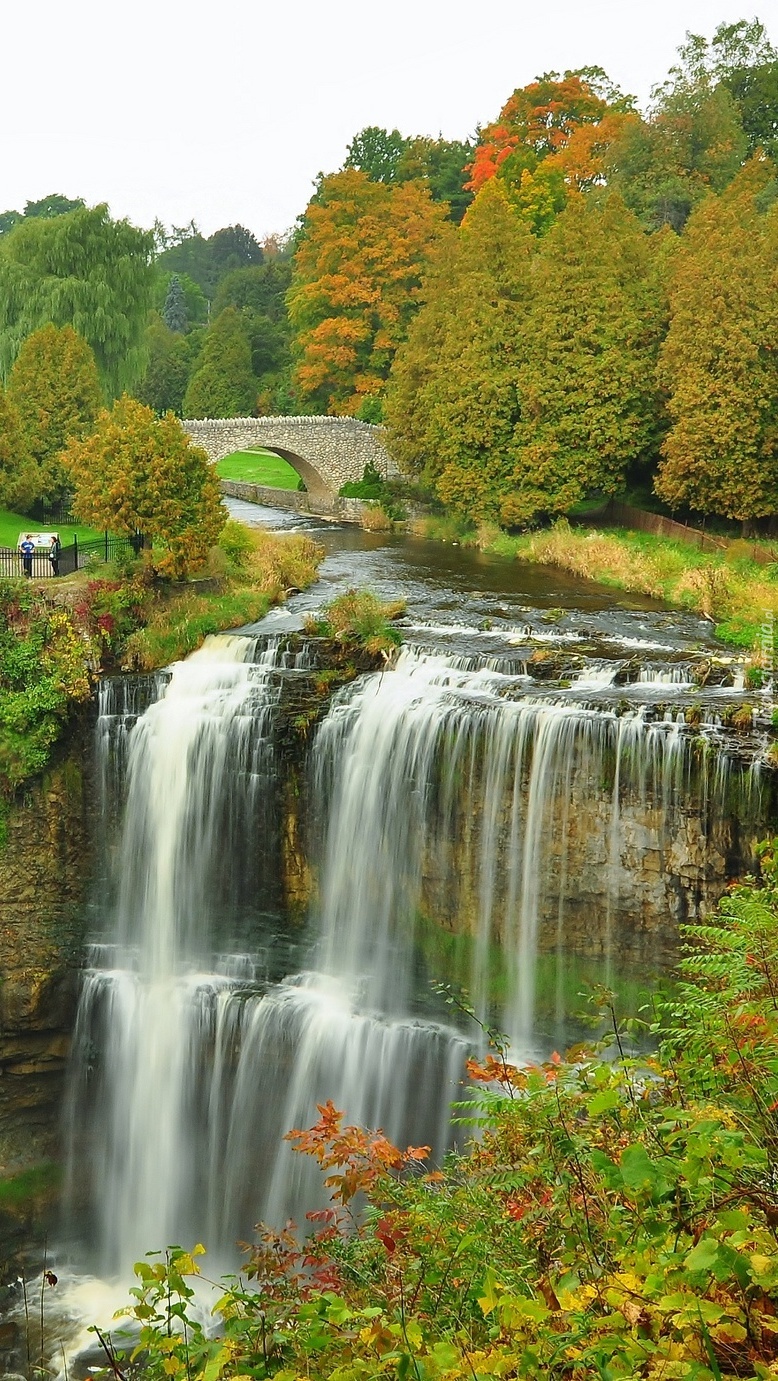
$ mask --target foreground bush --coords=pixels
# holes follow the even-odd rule
[[[491,1378],[718,1378],[778,1376],[778,887],[774,858],[765,857],[766,885],[735,888],[710,923],[686,929],[690,944],[676,994],[651,1018],[658,1044],[654,1057],[632,1057],[615,1018],[608,1052],[590,1046],[528,1069],[511,1066],[501,1045],[469,1068],[475,1092],[461,1114],[478,1129],[478,1140],[439,1170],[422,1171],[426,1147],[399,1152],[380,1134],[347,1127],[329,1104],[314,1129],[289,1134],[297,1150],[319,1159],[332,1195],[333,1208],[309,1215],[314,1229],[301,1246],[292,1233],[263,1233],[249,1253],[244,1277],[228,1281],[216,1308],[219,1336],[208,1336],[188,1314],[196,1257],[175,1248],[163,1260],[139,1263],[133,1313],[142,1327],[135,1361],[122,1362],[153,1378],[277,1377],[281,1381],[313,1376],[347,1381],[380,1376],[421,1381]],[[600,1005],[613,1017],[612,996],[602,991]]]

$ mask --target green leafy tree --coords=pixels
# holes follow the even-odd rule
[[[171,331],[183,334],[186,330],[188,325],[188,317],[184,292],[178,275],[172,274],[170,280],[162,314],[166,325]]]
[[[6,379],[24,340],[43,325],[72,326],[93,349],[104,389],[109,397],[135,384],[143,372],[145,335],[153,278],[151,263],[153,237],[124,220],[112,221],[105,205],[81,209],[50,219],[26,218],[0,239],[0,371]]]
[[[82,198],[70,199],[59,193],[47,196],[37,201],[28,201],[25,206],[24,216],[28,218],[36,218],[51,219],[77,210],[84,209],[86,204]]]
[[[666,81],[655,89],[648,119],[628,122],[609,155],[610,181],[650,230],[668,224],[676,231],[681,231],[693,207],[711,191],[722,192],[742,167],[749,145],[737,101],[713,59],[708,62],[706,42],[692,35],[680,50],[680,62],[672,68]]]
[[[693,214],[678,252],[671,288],[671,320],[660,362],[660,377],[668,396],[667,407],[672,424],[663,446],[663,457],[655,484],[658,495],[673,508],[683,507],[746,521],[778,511],[778,366],[774,353],[778,333],[778,220],[774,211],[765,219],[757,210],[760,192],[770,174],[769,164],[753,159],[723,196],[706,200]]]
[[[388,388],[385,411],[389,426],[391,448],[404,470],[436,488],[441,498],[461,513],[480,519],[497,517],[511,476],[506,458],[520,410],[515,381],[522,341],[523,319],[528,307],[533,238],[502,183],[494,178],[479,192],[454,239],[447,242],[425,285],[424,303],[395,359]]]
[[[186,315],[186,331],[195,326],[206,324],[209,316],[209,304],[200,286],[185,273],[166,273],[156,264],[153,293],[153,310],[162,317],[173,278],[177,278],[183,298],[183,304]]]
[[[0,214],[0,236],[3,236],[16,226],[23,218],[22,213],[12,209]]]
[[[0,235],[4,234],[25,218],[36,218],[50,219],[85,207],[85,203],[82,198],[70,199],[60,194],[52,194],[39,200],[27,202],[23,213],[14,210],[10,210],[0,215]]]
[[[160,415],[170,410],[178,416],[183,416],[183,401],[189,381],[197,361],[205,332],[200,328],[184,336],[169,329],[158,313],[152,313],[147,330],[147,350],[148,362],[145,374],[136,391],[136,396]]]
[[[263,264],[236,269],[227,274],[220,283],[213,301],[213,313],[216,317],[225,307],[234,307],[240,310],[248,309],[260,316],[264,316],[276,323],[287,323],[286,295],[290,287],[292,275],[292,258],[278,256],[266,260]]]
[[[173,241],[162,250],[157,259],[158,266],[167,272],[185,274],[198,284],[207,299],[211,301],[221,280],[236,269],[260,265],[265,257],[262,248],[250,231],[239,225],[222,228],[208,238],[203,237],[193,223],[182,230],[174,232]]]
[[[749,155],[760,148],[769,153],[774,153],[778,131],[778,52],[770,40],[765,27],[758,19],[719,25],[711,40],[690,33],[680,51],[680,62],[674,72],[689,84],[722,84],[735,100],[746,137]]]
[[[216,319],[206,333],[199,361],[187,388],[183,403],[184,414],[189,417],[227,417],[251,415],[255,411],[257,396],[257,379],[252,369],[251,344],[242,315],[236,308],[227,307]]]
[[[291,331],[286,306],[286,295],[291,282],[292,264],[289,258],[268,258],[262,265],[234,270],[221,281],[215,296],[213,309],[216,316],[228,306],[239,310],[250,343],[252,368],[258,380],[260,393],[274,392],[282,375],[287,372],[290,362]]]
[[[369,126],[360,131],[349,144],[344,166],[362,172],[372,181],[377,182],[392,183],[398,180],[398,171],[410,141],[396,129],[389,131],[376,126]]]
[[[25,512],[37,497],[39,486],[38,468],[27,451],[17,411],[6,391],[0,388],[0,506]]]
[[[36,496],[54,500],[62,498],[69,491],[69,476],[62,466],[60,456],[71,438],[81,438],[90,431],[102,399],[97,367],[93,351],[71,326],[59,327],[48,325],[34,332],[24,341],[10,373],[8,394],[16,409],[27,454],[37,467]]]
[[[154,554],[154,564],[161,573],[178,578],[202,567],[210,548],[215,544],[228,516],[221,502],[219,480],[204,451],[193,445],[177,420],[170,414],[158,419],[150,408],[125,395],[99,414],[93,433],[82,441],[71,441],[62,459],[73,479],[75,512],[80,519],[97,527],[131,535],[142,529],[162,551]]]
[[[533,267],[532,305],[523,322],[521,357],[516,379],[521,411],[514,436],[511,493],[501,504],[501,519],[509,524],[525,523],[537,514],[564,512],[591,491],[613,493],[622,486],[627,466],[651,455],[656,447],[658,407],[655,366],[665,316],[663,294],[651,242],[618,196],[612,193],[602,207],[581,195],[573,197],[542,243]]]
[[[466,189],[474,148],[469,142],[450,141],[419,136],[410,138],[402,136],[397,129],[390,131],[372,126],[364,129],[351,141],[344,167],[364,172],[372,181],[394,184],[415,180],[425,181],[433,201],[447,202],[451,219],[459,223],[473,198],[472,192]]]

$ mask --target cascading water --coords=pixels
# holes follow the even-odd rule
[[[76,1033],[69,1110],[72,1199],[76,1199],[87,1146],[104,1271],[122,1270],[149,1248],[202,1238],[224,1258],[260,1217],[280,1225],[323,1202],[315,1168],[284,1145],[283,1132],[314,1120],[316,1103],[330,1098],[353,1121],[383,1128],[393,1140],[444,1147],[471,1033],[443,1021],[429,992],[440,937],[467,941],[466,981],[479,1014],[506,1029],[518,1054],[529,1056],[538,1045],[538,956],[557,950],[555,1018],[564,1012],[560,967],[567,946],[584,942],[607,972],[625,920],[646,951],[658,948],[653,926],[669,898],[667,875],[677,879],[672,925],[695,900],[683,887],[683,851],[725,819],[729,791],[740,792],[736,816],[759,785],[753,775],[737,772],[684,731],[682,716],[615,703],[610,669],[599,667],[564,691],[531,692],[524,671],[406,648],[391,671],[362,678],[334,699],[311,749],[311,816],[320,834],[318,933],[299,973],[288,965],[284,979],[263,964],[254,921],[272,891],[278,763],[272,739],[284,653],[237,636],[215,639],[150,689],[154,703],[117,706],[108,691],[98,737],[114,763],[126,761],[126,803],[118,857],[113,929],[85,977]]]
[[[104,1270],[127,1265],[153,1243],[164,1243],[197,1226],[193,1209],[209,1171],[203,1156],[204,1073],[212,1050],[215,1009],[235,985],[228,971],[219,972],[218,947],[232,939],[245,897],[244,861],[256,853],[254,831],[265,824],[272,757],[269,744],[270,678],[277,653],[271,647],[255,662],[256,642],[247,638],[211,638],[197,654],[175,667],[163,694],[138,718],[135,704],[119,716],[109,688],[97,732],[104,748],[127,758],[127,797],[117,870],[118,888],[111,944],[98,946],[84,982],[74,1040],[74,1078],[68,1107],[71,1193],[80,1177],[85,1084],[91,1084],[94,1052],[99,1052],[98,1089],[90,1089],[89,1155]]]

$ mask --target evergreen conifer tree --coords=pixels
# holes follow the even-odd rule
[[[188,324],[186,302],[184,292],[179,277],[173,273],[170,279],[162,314],[165,323],[170,330],[182,334],[186,332]]]
[[[655,366],[664,314],[662,292],[653,245],[619,197],[612,194],[602,207],[578,194],[570,202],[542,243],[533,265],[532,304],[522,323],[521,355],[516,380],[521,412],[513,438],[510,493],[501,504],[501,519],[508,524],[521,524],[540,514],[565,512],[592,490],[612,494],[622,485],[627,467],[650,454],[656,445],[657,409]]]
[[[528,305],[531,257],[536,242],[500,179],[487,181],[469,209],[454,240],[447,243],[425,287],[425,301],[394,363],[385,406],[392,448],[403,468],[435,486],[440,496],[456,510],[476,518],[497,518],[509,477],[505,458],[519,413],[515,382],[522,339],[522,321]]]
[[[778,221],[775,210],[765,218],[757,209],[759,195],[772,172],[768,162],[753,158],[721,197],[708,197],[693,214],[678,252],[671,288],[671,321],[660,359],[660,378],[668,394],[667,406],[672,425],[663,445],[663,458],[656,481],[657,494],[669,504],[746,521],[778,511],[778,364],[775,347],[778,331]]]
[[[20,350],[10,374],[8,393],[17,413],[26,451],[37,467],[36,496],[56,500],[68,493],[70,482],[59,458],[70,438],[82,438],[90,430],[101,402],[101,389],[95,357],[87,342],[70,326],[60,327],[49,324],[27,337]]]
[[[247,416],[254,412],[257,399],[257,380],[252,370],[250,342],[239,311],[231,306],[221,312],[206,334],[198,366],[189,382],[183,401],[183,415],[193,418]]]

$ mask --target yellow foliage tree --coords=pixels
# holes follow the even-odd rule
[[[71,441],[62,458],[75,486],[73,510],[83,522],[129,535],[142,530],[161,550],[153,556],[156,569],[163,574],[180,578],[201,567],[228,517],[221,501],[219,481],[204,451],[193,445],[172,412],[160,418],[149,408],[126,395],[98,415],[94,432],[82,441]]]
[[[663,458],[655,484],[659,496],[672,507],[722,515],[743,521],[778,512],[778,363],[774,346],[778,335],[778,215],[774,209],[767,217],[759,213],[757,197],[771,175],[771,165],[759,157],[751,160],[721,197],[709,197],[693,213],[677,254],[671,289],[671,321],[660,359],[660,379],[667,392],[667,405],[672,425],[662,447]]]

